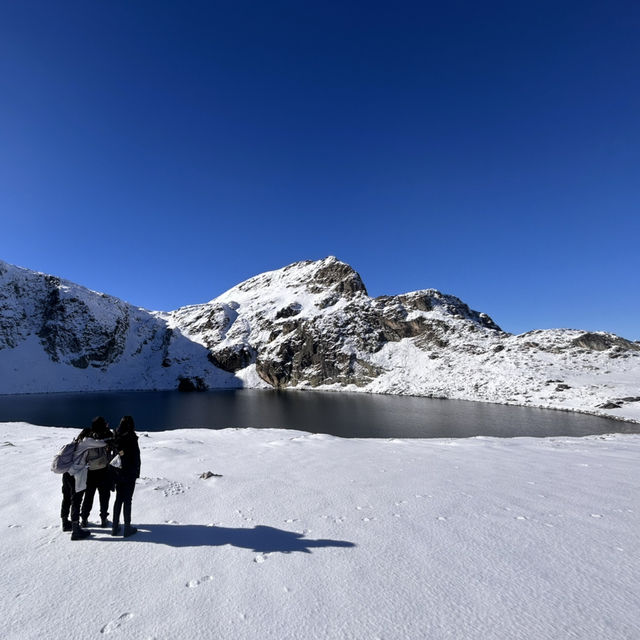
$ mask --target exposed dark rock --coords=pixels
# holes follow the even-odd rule
[[[416,346],[417,346],[424,350],[430,350],[434,348],[441,349],[446,348],[449,343],[445,337],[449,329],[445,322],[438,320],[431,320],[423,332],[415,341]]]
[[[334,305],[339,301],[339,297],[334,295],[330,295],[321,299],[316,305],[320,309],[324,309]]]
[[[427,312],[432,311],[434,307],[432,297],[428,295],[419,293],[414,293],[412,294],[405,294],[397,296],[393,298],[387,298],[390,300],[396,300],[402,304],[406,308],[412,310],[417,310]]]
[[[179,383],[177,389],[178,391],[185,392],[204,391],[208,389],[204,381],[201,377],[197,376],[192,377],[192,378],[180,376],[178,379]]]
[[[555,390],[558,391],[562,391],[566,390],[571,389],[571,386],[566,384],[558,384]]]
[[[391,341],[397,341],[404,338],[412,338],[422,334],[430,327],[429,323],[422,317],[407,321],[399,321],[395,319],[386,317],[382,317],[380,321],[385,331],[385,337]]]
[[[200,474],[199,478],[202,479],[209,479],[213,477],[222,477],[222,475],[221,474],[217,474],[210,471],[208,471],[201,474]]]
[[[496,353],[497,353],[504,350],[505,349],[504,345],[497,345],[493,348],[493,352]]]
[[[276,319],[287,318],[292,317],[299,314],[302,308],[301,304],[293,303],[279,310],[276,314]]]
[[[271,349],[259,354],[256,361],[256,371],[261,378],[276,388],[295,386],[303,382],[316,386],[323,384],[365,384],[380,373],[378,369],[357,358],[355,354],[343,351],[340,347],[349,337],[354,338],[355,334],[353,327],[342,326],[340,319],[332,318],[330,325],[323,325],[319,322],[299,322],[289,328],[285,339]],[[374,338],[372,348],[378,348],[379,344],[378,340]],[[366,338],[358,343],[361,347],[365,347]]]
[[[571,341],[574,346],[595,351],[603,351],[615,347],[619,348],[618,354],[622,350],[630,350],[639,351],[640,347],[638,344],[617,336],[611,334],[587,332]]]
[[[60,293],[60,280],[46,275],[45,284],[48,293],[42,305],[42,322],[38,334],[44,349],[54,362],[65,362],[75,367],[84,369],[89,366],[102,367],[114,362],[119,358],[124,349],[128,324],[128,313],[115,304],[116,313],[122,312],[117,318],[113,329],[105,327],[104,322],[95,317],[89,307],[81,300],[74,297],[62,299]]]
[[[255,350],[244,345],[235,345],[209,352],[208,357],[209,361],[215,366],[219,368],[232,373],[244,368],[253,362],[256,354]]]
[[[155,347],[160,349],[162,354],[161,366],[164,368],[169,368],[172,364],[171,358],[169,356],[169,351],[171,342],[173,335],[173,329],[169,328],[165,328],[162,334],[162,339],[159,347]],[[155,338],[155,332],[154,335]]]
[[[392,298],[400,302],[407,310],[431,311],[440,306],[446,312],[454,317],[471,320],[482,327],[498,331],[502,331],[498,325],[485,313],[481,313],[470,309],[468,305],[455,296],[444,294],[435,290],[428,290],[399,295]]]
[[[360,292],[367,296],[366,288],[359,274],[349,265],[336,260],[333,260],[316,270],[311,281],[307,285],[308,289],[313,293],[321,293],[331,291],[347,297],[352,297]]]
[[[606,409],[617,409],[622,407],[622,404],[618,403],[611,402],[607,402],[597,406],[599,407],[597,408]]]

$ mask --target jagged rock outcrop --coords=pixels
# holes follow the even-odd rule
[[[587,332],[571,341],[574,346],[595,351],[604,351],[615,348],[617,354],[627,350],[640,351],[640,345],[615,335],[607,334],[603,333]]]
[[[129,314],[127,305],[116,299],[103,298],[107,304],[92,305],[68,291],[58,278],[48,276],[44,277],[45,295],[41,305],[41,324],[37,333],[45,351],[54,362],[64,362],[81,369],[91,366],[96,367],[106,367],[117,360],[123,354],[129,323]],[[103,312],[98,315],[97,310]]]

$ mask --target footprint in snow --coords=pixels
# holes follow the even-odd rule
[[[22,525],[16,524],[11,524],[7,526],[9,527],[7,528],[22,528]]]
[[[189,588],[195,588],[206,582],[213,580],[213,576],[207,575],[208,576],[204,576],[199,579],[190,580],[186,585]]]
[[[117,619],[111,621],[101,628],[100,633],[104,634],[108,634],[119,629],[122,625],[124,623],[133,617],[133,613],[122,613]]]
[[[601,518],[604,517],[600,514],[597,514],[591,513],[593,514],[590,514],[592,518]]]
[[[253,561],[256,563],[260,564],[265,562],[266,559],[268,554],[260,554],[255,556]]]

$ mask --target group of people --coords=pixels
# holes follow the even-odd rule
[[[71,531],[71,540],[80,540],[92,535],[86,528],[97,490],[100,506],[100,527],[105,528],[109,527],[108,514],[111,491],[115,491],[111,535],[116,536],[121,533],[120,516],[122,511],[124,525],[122,536],[128,537],[136,533],[137,529],[131,525],[131,508],[136,479],[140,477],[140,452],[133,417],[123,416],[114,434],[103,417],[99,416],[93,419],[90,428],[82,430],[74,441],[75,446],[71,468],[62,475],[62,496],[61,515],[63,531]]]

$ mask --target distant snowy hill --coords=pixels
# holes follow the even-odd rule
[[[640,344],[608,333],[562,329],[534,331],[516,336],[503,332],[488,315],[474,311],[456,297],[428,289],[395,296],[369,297],[361,278],[350,266],[332,257],[323,260],[300,262],[251,278],[209,302],[166,313],[148,311],[60,279],[0,262],[0,393],[86,390],[263,387],[343,390],[431,396],[579,410],[640,420]]]

